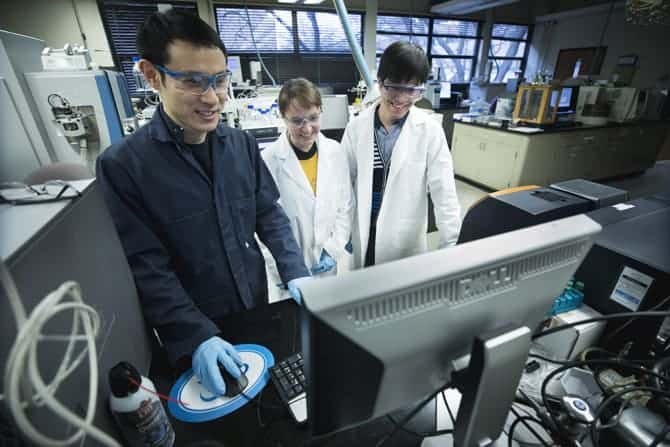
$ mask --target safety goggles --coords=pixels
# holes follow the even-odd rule
[[[297,117],[287,118],[286,120],[289,125],[296,128],[300,128],[305,124],[315,124],[319,122],[321,117],[321,113],[317,113],[304,117]]]
[[[182,72],[172,71],[160,65],[153,65],[161,72],[173,78],[176,82],[175,84],[177,89],[196,95],[202,95],[206,93],[211,86],[216,94],[226,94],[232,76],[232,72],[228,70],[209,76],[207,74],[194,72]]]
[[[384,81],[382,85],[388,94],[394,96],[408,96],[412,98],[417,98],[422,95],[425,90],[425,86],[416,86],[412,85],[395,83]]]
[[[80,191],[70,183],[60,180],[50,180],[41,185],[28,185],[23,183],[17,182],[0,183],[0,203],[9,203],[15,205],[24,205],[51,202],[70,199],[81,196]]]

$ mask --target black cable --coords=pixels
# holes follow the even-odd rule
[[[666,311],[659,312],[655,311],[644,311],[640,312],[629,312],[613,314],[583,320],[566,324],[545,330],[532,336],[533,340],[573,327],[599,321],[604,321],[625,318],[663,318],[670,317],[670,312]]]
[[[602,344],[606,344],[614,338],[618,334],[635,321],[638,319],[632,317],[631,319],[607,335],[604,339]],[[660,308],[665,304],[667,304],[670,300],[670,294],[657,304],[646,311],[655,311]]]
[[[666,439],[667,435],[670,434],[670,424],[665,426],[663,430],[655,437],[649,446],[650,447],[656,447],[662,442]]]
[[[508,447],[512,447],[513,438],[513,434],[516,427],[520,422],[524,424],[527,428],[531,426],[529,426],[526,421],[531,421],[536,423],[542,425],[541,421],[535,418],[528,416],[518,416],[512,423],[509,430],[508,435]],[[538,437],[541,441],[543,446],[550,447],[543,439]]]
[[[630,359],[626,359],[618,357],[613,353],[611,358],[599,359],[588,359],[582,360],[588,362],[595,360],[606,360],[628,362],[628,363],[644,365],[644,364],[649,363],[655,362],[655,360],[649,359],[650,360]],[[559,360],[553,359],[543,356],[539,354],[531,353],[527,357],[535,358],[551,363],[562,365],[570,364],[574,362],[573,360]]]
[[[455,427],[456,423],[455,417],[454,416],[447,401],[445,394],[445,393],[444,389],[441,393],[442,398],[452,423],[452,427]]]
[[[553,377],[571,368],[593,364],[600,365],[607,365],[627,369],[632,371],[641,372],[642,374],[660,377],[662,376],[643,367],[620,360],[613,361],[611,360],[595,360],[575,361],[562,366],[549,373],[545,378],[542,383],[540,391],[543,405],[548,410],[548,415],[552,422],[549,426],[554,430],[559,437],[564,437],[563,433],[559,430],[560,425],[548,404],[546,389]],[[613,397],[628,393],[631,390],[640,387],[632,387],[612,395],[606,399],[606,403]],[[647,387],[655,390],[657,388]]]
[[[670,391],[665,391],[655,387],[645,386],[640,386],[636,387],[631,387],[613,394],[602,402],[594,413],[594,421],[591,425],[590,432],[593,444],[594,447],[598,447],[598,430],[597,423],[605,408],[611,404],[615,400],[626,394],[641,391],[646,391],[658,394],[666,397],[670,397]]]
[[[512,404],[510,408],[511,412],[518,418],[511,424],[508,434],[508,439],[510,447],[511,445],[512,438],[514,426],[520,419],[524,425],[540,442],[544,447],[549,447],[549,444],[546,443],[539,433],[532,428],[526,421],[530,420],[534,421],[540,425],[545,428],[541,421],[529,415],[525,416],[518,413]]]
[[[439,393],[448,387],[450,383],[446,383],[445,385],[430,395],[422,401],[395,426],[394,430],[391,431],[391,433],[384,437],[377,443],[375,447],[380,447],[386,443],[389,440],[400,430],[424,407]]]
[[[391,416],[387,414],[387,419],[395,426],[401,430],[405,432],[418,438],[422,438],[434,436],[438,436],[448,434],[453,434],[453,429],[446,429],[427,432],[417,432],[403,426],[400,426],[398,422]]]

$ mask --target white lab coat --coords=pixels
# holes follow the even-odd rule
[[[352,256],[344,249],[350,239],[353,208],[353,197],[346,156],[338,142],[319,134],[317,141],[318,158],[317,173],[317,189],[315,195],[285,132],[278,140],[261,152],[263,158],[278,187],[280,194],[280,203],[289,218],[294,235],[302,250],[306,266],[310,268],[320,260],[321,253],[324,248],[337,263],[335,269],[321,275],[330,275],[351,269]],[[270,288],[280,279],[274,275],[273,269],[268,267]]]
[[[436,224],[440,232],[440,248],[456,243],[461,226],[460,207],[456,194],[452,159],[442,127],[423,110],[412,107],[394,147],[386,186],[377,222],[375,264],[387,262],[422,253],[427,251],[427,225],[428,205],[427,194],[430,193],[434,206]],[[342,141],[342,146],[347,153],[356,204],[352,233],[354,253],[354,269],[364,266],[369,236],[371,212],[375,104],[369,107],[347,125]]]

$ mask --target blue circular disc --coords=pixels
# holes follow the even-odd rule
[[[243,406],[263,389],[270,379],[268,369],[274,365],[274,358],[271,352],[265,347],[254,344],[240,344],[235,347],[240,356],[248,367],[246,373],[248,384],[243,393],[231,398],[214,395],[204,388],[196,377],[191,368],[182,374],[172,388],[169,395],[168,409],[175,418],[185,422],[206,422],[227,415]]]

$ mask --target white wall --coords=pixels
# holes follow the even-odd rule
[[[601,79],[609,79],[616,66],[618,57],[627,54],[635,54],[639,56],[638,69],[633,80],[634,85],[640,87],[650,87],[662,76],[670,73],[670,27],[657,25],[645,26],[625,23],[625,8],[618,2],[612,13],[603,41],[603,46],[607,47],[606,55],[600,74],[594,77]],[[591,47],[598,46],[608,11],[606,6],[575,11],[565,14],[557,14],[555,22],[536,23],[525,76],[530,80],[539,69],[553,73],[560,49]]]
[[[49,47],[61,48],[65,43],[84,44],[76,20],[72,0],[0,0],[0,29],[26,35],[44,40]],[[82,29],[86,37],[93,61],[102,66],[113,66],[113,61],[98,9],[96,0],[74,0],[81,20]]]

